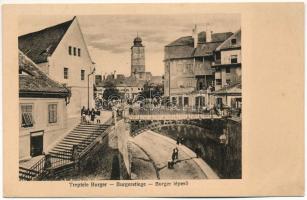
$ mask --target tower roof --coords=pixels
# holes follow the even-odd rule
[[[133,42],[134,42],[134,46],[144,46],[142,44],[142,40],[137,34],[137,37],[135,38]]]

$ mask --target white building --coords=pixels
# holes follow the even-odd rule
[[[67,104],[69,100],[69,90],[62,85],[52,80],[41,71],[38,66],[23,54],[19,51],[19,117],[20,121],[19,128],[19,160],[27,160],[40,155],[44,152],[47,152],[54,145],[56,141],[64,135],[67,129]]]
[[[80,27],[77,19],[75,16],[73,19],[57,25],[49,27],[39,31],[20,36],[18,39],[19,45],[19,49],[39,66],[41,70],[45,73],[52,79],[66,85],[71,91],[71,95],[70,102],[67,107],[68,121],[69,126],[74,126],[79,122],[80,116],[80,111],[83,106],[87,107],[88,103],[90,108],[94,106],[93,95],[93,91],[94,75],[89,76],[89,81],[87,75],[92,73],[94,69],[94,65],[92,61]]]
[[[241,75],[242,77],[241,69],[242,65],[241,64],[241,30],[239,30],[236,32],[219,46],[215,49],[215,59],[214,63],[212,67],[215,68],[215,92],[212,93],[215,97],[215,104],[222,106],[222,105],[226,105],[233,108],[240,108],[242,103],[241,86]]]

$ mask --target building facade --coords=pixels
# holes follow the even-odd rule
[[[52,80],[41,71],[37,65],[28,58],[21,52],[19,52],[19,117],[20,121],[19,128],[19,160],[27,160],[43,154],[43,152],[47,153],[50,148],[61,138],[64,136],[67,130],[67,109],[70,93],[69,89],[58,83]]]
[[[239,30],[226,40],[216,49],[215,54],[215,60],[213,64],[213,68],[215,68],[215,91],[214,93],[216,104],[221,105],[219,106],[225,105],[229,106],[233,108],[237,108],[241,107],[242,98],[241,97],[241,30]]]
[[[165,65],[164,84],[164,94],[169,97],[172,103],[180,107],[190,106],[195,107],[201,107],[209,103],[209,99],[208,94],[214,85],[214,68],[212,68],[212,63],[214,60],[214,50],[228,38],[233,34],[229,32],[221,33],[213,33],[209,31],[197,33],[197,26],[193,30],[193,36],[182,37],[165,46],[165,57],[164,61]]]
[[[138,79],[134,76],[124,77],[122,74],[121,76],[117,75],[118,76],[107,76],[107,78],[96,84],[98,95],[103,96],[104,91],[109,88],[112,87],[118,90],[119,95],[118,98],[125,99],[132,99],[136,98],[139,93],[143,91],[145,82],[144,80],[140,80]],[[105,102],[108,99],[104,99]]]
[[[39,66],[41,70],[54,80],[63,84],[71,90],[71,95],[70,102],[67,107],[69,124],[73,126],[79,122],[80,115],[80,111],[83,106],[87,107],[88,103],[90,108],[94,107],[93,91],[94,75],[87,76],[94,71],[94,64],[90,56],[80,27],[77,19],[75,16],[72,20],[35,32],[20,36],[18,40],[19,49]]]

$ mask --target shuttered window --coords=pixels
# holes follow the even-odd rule
[[[33,123],[34,124],[32,112],[33,112],[32,105],[30,104],[23,104],[25,105],[21,105],[21,117],[22,119],[21,126],[26,128],[27,127],[33,127]]]

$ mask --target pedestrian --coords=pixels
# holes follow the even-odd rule
[[[179,151],[177,147],[174,149],[175,155],[175,159],[178,160],[178,155]]]
[[[84,105],[81,110],[81,123],[85,123],[86,119],[85,118],[85,114],[86,110]]]
[[[184,142],[184,137],[181,137],[180,143],[183,144]]]
[[[91,121],[93,124],[94,122],[96,113],[94,108],[93,107],[90,113]]]
[[[86,110],[84,105],[81,110],[81,117],[85,112]]]
[[[197,158],[201,157],[201,150],[199,146],[198,145],[195,149],[196,156]]]
[[[172,163],[175,164],[176,156],[176,151],[177,150],[173,149],[172,158]]]
[[[179,136],[177,136],[176,143],[178,145],[179,145],[181,140]]]

